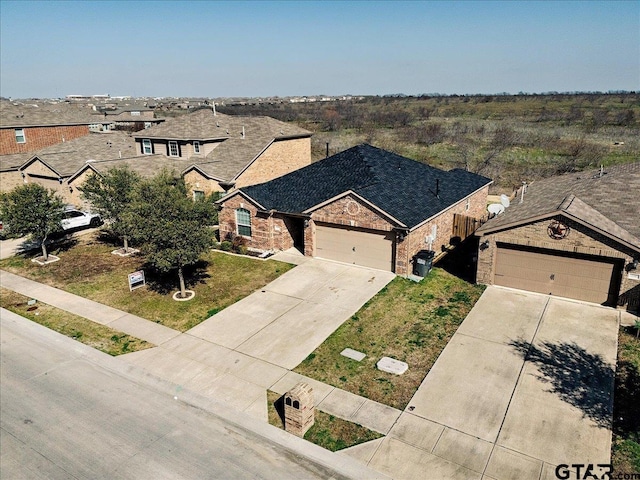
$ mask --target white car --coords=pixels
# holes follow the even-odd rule
[[[74,208],[66,208],[64,214],[64,218],[61,222],[63,230],[71,230],[86,227],[96,227],[102,224],[101,217],[97,214],[81,211]]]

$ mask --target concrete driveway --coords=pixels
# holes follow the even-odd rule
[[[188,334],[287,369],[292,369],[302,361],[359,308],[395,277],[393,273],[318,259],[308,259],[266,286],[213,316],[187,332]]]
[[[455,334],[425,379],[400,419],[367,460],[369,465],[381,472],[405,478],[491,478],[499,480],[521,478],[554,479],[556,465],[578,463],[609,463],[611,442],[611,421],[619,312],[600,306],[496,287],[489,287]]]

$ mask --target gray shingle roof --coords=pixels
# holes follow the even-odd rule
[[[364,144],[349,149],[269,182],[239,189],[266,209],[289,213],[302,213],[347,191],[353,191],[411,229],[463,199],[479,189],[491,183],[490,179],[459,169],[444,171],[372,146]]]
[[[61,103],[57,104],[49,104],[45,103],[39,104],[17,104],[7,101],[0,101],[0,128],[16,128],[34,126],[79,125],[86,125],[94,123],[110,123],[99,116],[92,115],[93,111],[85,106],[78,106]]]
[[[135,139],[152,138],[205,141],[217,139],[222,142],[201,161],[193,160],[204,174],[212,178],[228,181],[234,180],[260,153],[274,141],[290,138],[309,137],[311,132],[296,126],[285,123],[269,117],[231,116],[218,113],[214,115],[211,109],[202,109],[190,114],[171,119],[167,119],[165,123],[134,134]]]
[[[191,161],[177,159],[163,155],[157,154],[153,155],[138,156],[130,158],[120,158],[105,160],[98,160],[85,163],[85,167],[90,167],[102,175],[112,168],[119,168],[125,166],[146,178],[152,177],[164,169],[175,172],[178,176],[184,168],[191,164]],[[80,168],[73,176],[79,175],[85,168]]]
[[[19,154],[0,155],[0,171],[6,172],[7,171],[15,171],[28,160],[33,157],[33,153],[17,153]]]
[[[497,231],[530,221],[542,216],[565,212],[599,229],[640,247],[640,161],[627,164],[605,167],[601,176],[599,170],[593,170],[576,173],[572,173],[534,182],[528,186],[523,203],[517,198],[505,212],[489,221],[478,230],[479,234]]]
[[[193,113],[166,120],[163,124],[155,126],[135,134],[135,138],[155,138],[185,140],[201,140],[224,139],[241,137],[243,126],[245,131],[245,138],[260,137],[273,140],[274,138],[304,136],[311,136],[310,132],[299,127],[282,122],[269,117],[259,116],[246,116],[226,115],[218,113],[214,115],[211,109],[202,109]]]
[[[32,158],[38,158],[46,164],[62,177],[70,176],[78,170],[89,160],[110,160],[122,157],[132,157],[136,155],[135,142],[126,132],[114,132],[106,134],[92,133],[88,135],[39,150]]]

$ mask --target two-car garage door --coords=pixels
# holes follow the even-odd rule
[[[602,304],[615,302],[621,266],[615,259],[611,259],[538,249],[530,249],[498,244],[494,283],[498,285]]]
[[[316,247],[316,256],[322,258],[389,271],[393,271],[393,244],[394,236],[393,232],[388,232],[336,226],[325,224],[316,224],[316,233],[315,237]]]

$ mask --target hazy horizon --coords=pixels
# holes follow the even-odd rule
[[[70,94],[144,97],[267,97],[418,94],[475,95],[635,91],[640,90],[640,1],[609,1],[499,2],[381,1],[371,2],[333,1],[283,2],[67,1],[28,1],[0,0],[0,96],[12,98],[63,98]]]

